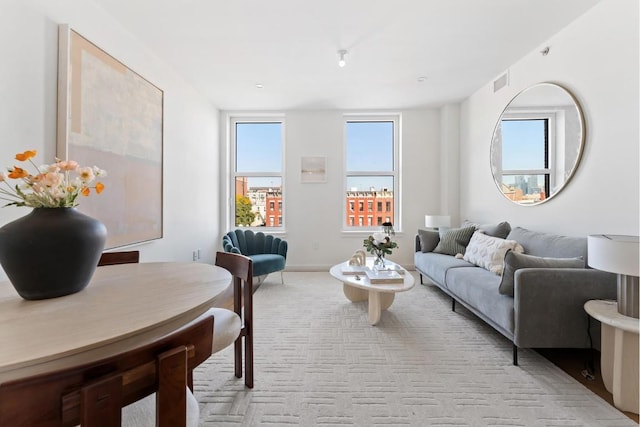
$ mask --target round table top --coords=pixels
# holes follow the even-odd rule
[[[213,306],[231,283],[231,274],[226,270],[212,265],[199,263],[140,263],[98,267],[89,285],[78,293],[57,298],[33,301],[21,299],[8,280],[0,283],[0,382],[74,364],[111,355],[129,343],[138,345],[144,340],[165,335],[191,321]]]
[[[638,334],[640,330],[640,320],[638,319],[623,315],[618,312],[617,301],[613,300],[589,300],[584,305],[584,309],[590,316],[603,323],[628,332]]]

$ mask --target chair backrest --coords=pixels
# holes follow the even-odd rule
[[[223,247],[226,252],[237,252],[231,248],[236,248],[244,255],[269,254],[278,254],[286,258],[288,246],[287,242],[278,237],[260,232],[254,232],[251,230],[237,229],[226,233],[223,237]]]
[[[135,263],[139,263],[139,251],[121,251],[119,252],[106,252],[102,253],[101,257],[98,262],[98,266],[114,265],[118,264]]]
[[[178,427],[186,425],[186,407],[188,379],[194,368],[211,356],[214,317],[205,316],[188,326],[150,343],[126,350],[117,355],[79,366],[0,384],[0,425],[46,425],[119,426],[121,421],[121,408],[156,392],[156,426]]]
[[[249,257],[239,254],[218,251],[216,254],[216,258],[215,265],[219,266],[229,271],[234,278],[239,278],[246,282],[252,280],[253,274],[253,265],[252,261]]]

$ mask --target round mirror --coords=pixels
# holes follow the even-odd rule
[[[585,138],[585,125],[582,111],[575,97],[566,89],[556,84],[548,83],[540,83],[525,89],[513,98],[502,113],[495,127],[491,147],[491,168],[495,183],[502,194],[514,203],[527,206],[540,204],[556,196],[572,177],[579,163],[583,150]]]

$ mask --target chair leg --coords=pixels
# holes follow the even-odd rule
[[[249,388],[254,388],[253,358],[253,339],[252,334],[248,334],[250,335],[245,336],[245,385]]]
[[[236,340],[234,344],[234,359],[235,375],[238,379],[242,377],[242,333]]]
[[[240,334],[234,343],[234,357],[235,375],[238,379],[242,377],[242,339],[244,331],[244,324]],[[241,280],[237,277],[234,280],[234,309],[235,313],[243,320],[242,305],[242,292],[243,288]]]
[[[253,388],[254,384],[253,373],[253,297],[252,284],[250,283],[244,288],[244,298],[245,302],[244,307],[244,327],[245,363],[245,385],[249,388]]]
[[[284,284],[283,273],[282,269],[280,272],[281,276],[281,284]]]

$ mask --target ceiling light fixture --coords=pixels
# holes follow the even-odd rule
[[[343,50],[339,50],[337,53],[339,57],[338,64],[340,67],[344,67],[346,64],[345,56],[348,54],[347,50],[341,49]]]

